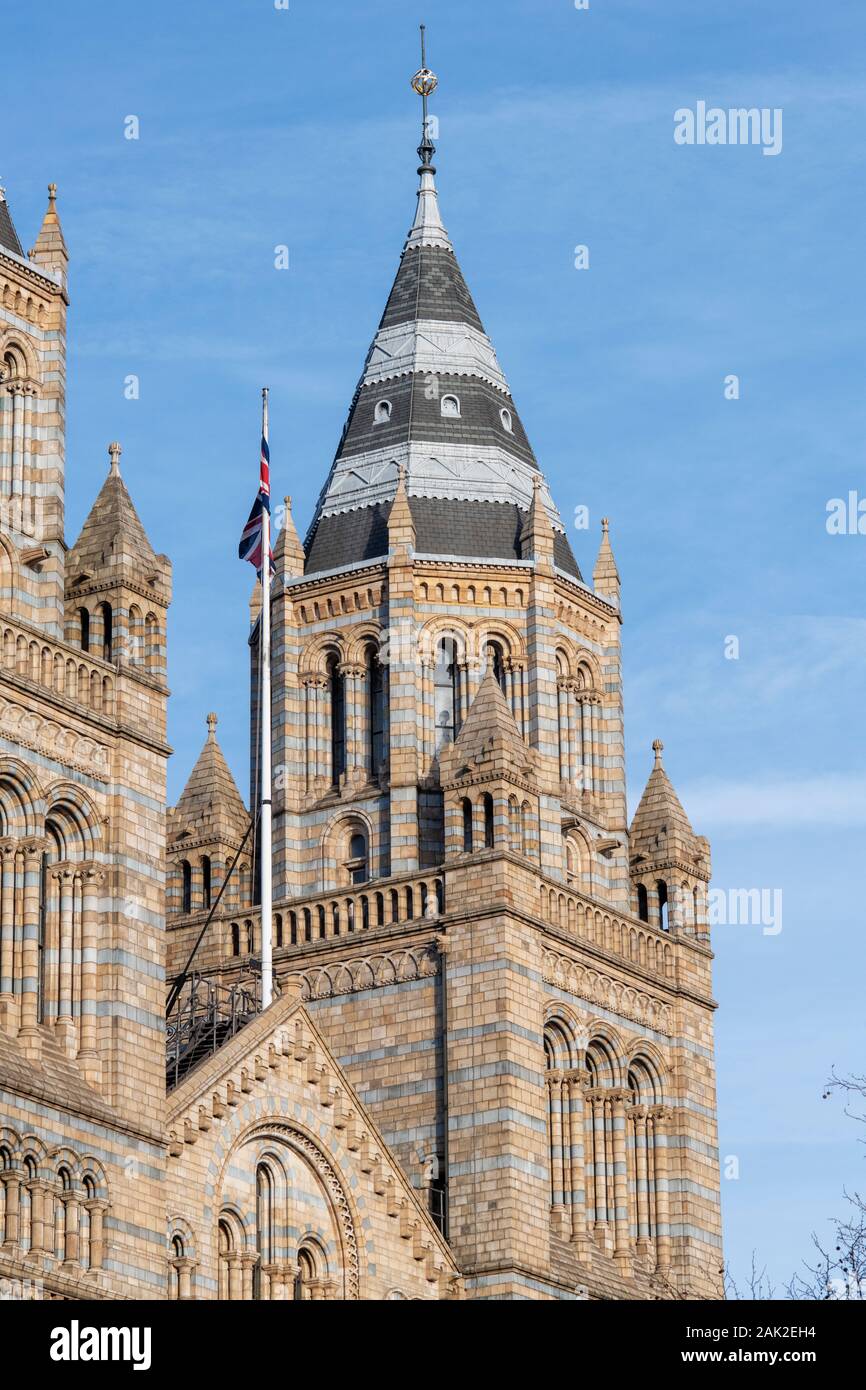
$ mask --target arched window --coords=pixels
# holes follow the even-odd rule
[[[492,795],[489,793],[485,793],[483,799],[484,823],[484,845],[485,849],[493,848],[495,836],[494,831],[494,804]]]
[[[6,382],[22,377],[24,375],[22,362],[17,353],[10,349],[5,354],[3,360],[3,371],[2,380]]]
[[[370,645],[367,650],[366,660],[367,672],[369,746],[370,769],[372,777],[377,777],[386,760],[385,745],[384,710],[384,672],[375,647]]]
[[[452,394],[442,395],[440,407],[442,417],[455,418],[459,417],[461,413],[460,402],[458,397]]]
[[[218,1222],[218,1293],[220,1300],[225,1301],[238,1298],[240,1294],[240,1285],[238,1263],[238,1252],[236,1248],[235,1235],[230,1219],[224,1218]]]
[[[511,411],[506,408],[502,408],[500,411],[500,419],[504,429],[509,433],[513,433],[513,419]]]
[[[576,886],[580,884],[580,861],[578,845],[574,836],[564,831],[563,838],[566,883]]]
[[[361,884],[367,882],[369,877],[369,867],[367,835],[363,828],[355,826],[349,833],[347,850],[348,854],[345,865],[349,880],[352,884]]]
[[[571,1204],[571,1166],[566,1159],[566,1149],[570,1147],[569,1094],[567,1083],[563,1084],[565,1071],[574,1064],[571,1038],[563,1023],[553,1019],[545,1026],[543,1037],[546,1069],[548,1073],[547,1102],[549,1197],[552,1206],[562,1209]]]
[[[145,621],[145,655],[146,665],[149,670],[157,670],[160,664],[160,632],[158,619],[153,612],[148,612]]]
[[[661,930],[668,932],[669,928],[668,895],[667,885],[665,881],[659,880],[656,885],[658,904],[658,924]]]
[[[181,871],[181,912],[185,914],[190,913],[192,909],[192,872],[190,863],[186,860],[182,860],[180,865]]]
[[[99,605],[99,611],[101,615],[103,632],[102,641],[102,656],[105,661],[111,662],[113,650],[113,611],[110,603],[102,601]]]
[[[639,882],[637,889],[638,917],[641,921],[648,922],[649,918],[648,892],[645,884]]]
[[[434,673],[434,700],[435,738],[437,751],[443,746],[453,741],[456,734],[457,712],[459,707],[458,694],[459,668],[456,655],[456,642],[450,638],[444,638],[438,643]]]
[[[57,1174],[61,1195],[54,1205],[55,1218],[54,1223],[54,1248],[55,1258],[59,1261],[64,1261],[70,1258],[69,1243],[70,1209],[68,1205],[71,1197],[72,1183],[71,1175],[68,1169],[64,1166],[59,1169]]]
[[[232,923],[231,928],[231,950],[232,956],[237,957],[240,955],[240,923]]]
[[[392,414],[392,406],[390,401],[386,400],[379,400],[374,407],[374,424],[380,424],[389,422]]]
[[[254,1297],[258,1299],[262,1298],[263,1280],[262,1281],[263,1267],[273,1263],[274,1219],[274,1179],[269,1164],[259,1163],[256,1169],[256,1246],[259,1258],[254,1270]]]
[[[93,1247],[93,1206],[97,1197],[97,1190],[95,1180],[91,1175],[87,1174],[83,1179],[84,1199],[80,1212],[80,1255],[83,1267],[87,1269],[93,1268],[96,1252]]]
[[[181,1297],[181,1287],[180,1280],[181,1276],[180,1263],[184,1258],[185,1252],[183,1239],[178,1233],[172,1237],[171,1244],[170,1271],[169,1282],[169,1298],[178,1301]]]
[[[339,658],[333,653],[328,659],[327,668],[330,696],[331,732],[331,769],[332,785],[338,786],[346,768],[345,719],[345,695],[344,678],[340,670]]]
[[[309,1300],[312,1296],[312,1287],[317,1277],[317,1263],[312,1250],[305,1246],[299,1249],[297,1259],[297,1273],[294,1294],[296,1300]]]
[[[473,850],[473,809],[472,804],[469,798],[463,798],[461,802],[463,830],[463,853],[471,853]]]
[[[79,629],[79,639],[81,650],[87,653],[90,651],[90,615],[89,610],[85,607],[78,609]]]
[[[212,888],[212,870],[210,857],[205,855],[201,857],[202,891],[202,904],[205,909],[211,908]]]
[[[129,635],[128,650],[128,661],[134,665],[141,665],[143,658],[142,650],[144,638],[144,623],[142,613],[136,604],[129,607],[128,622],[128,631]]]

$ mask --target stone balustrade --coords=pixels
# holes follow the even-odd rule
[[[55,642],[17,622],[4,617],[0,629],[0,662],[3,670],[24,678],[45,689],[75,702],[88,710],[109,716],[115,713],[115,679],[110,666],[64,644]]]

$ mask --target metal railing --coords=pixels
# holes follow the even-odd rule
[[[182,992],[177,998],[167,1020],[166,1053],[166,1081],[168,1091],[177,1086],[193,1068],[210,1056],[261,1012],[260,977],[256,976],[229,986],[223,986],[194,972],[185,979]]]

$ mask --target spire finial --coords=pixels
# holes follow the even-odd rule
[[[48,185],[48,190],[49,202],[53,203],[56,201],[57,193],[57,184],[51,181]]]
[[[208,739],[214,740],[218,721],[218,715],[214,712],[210,712],[207,716]]]
[[[655,756],[655,768],[662,768],[662,754],[664,746],[662,741],[657,739],[653,741],[652,746]]]
[[[432,163],[435,148],[430,137],[428,111],[428,98],[438,87],[438,78],[426,65],[426,25],[420,24],[421,52],[421,66],[411,79],[411,84],[414,91],[422,97],[422,140],[417,152],[421,161],[420,173],[436,173]]]
[[[115,441],[109,444],[108,450],[110,461],[110,476],[119,477],[120,473],[119,462],[122,451],[120,443]]]
[[[601,520],[601,526],[604,535],[608,534],[609,530],[609,518],[603,517]]]

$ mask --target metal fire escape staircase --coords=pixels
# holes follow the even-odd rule
[[[261,1012],[260,977],[254,976],[230,986],[223,986],[197,973],[187,976],[167,1020],[166,1055],[166,1090],[172,1090],[200,1063],[211,1055]]]

